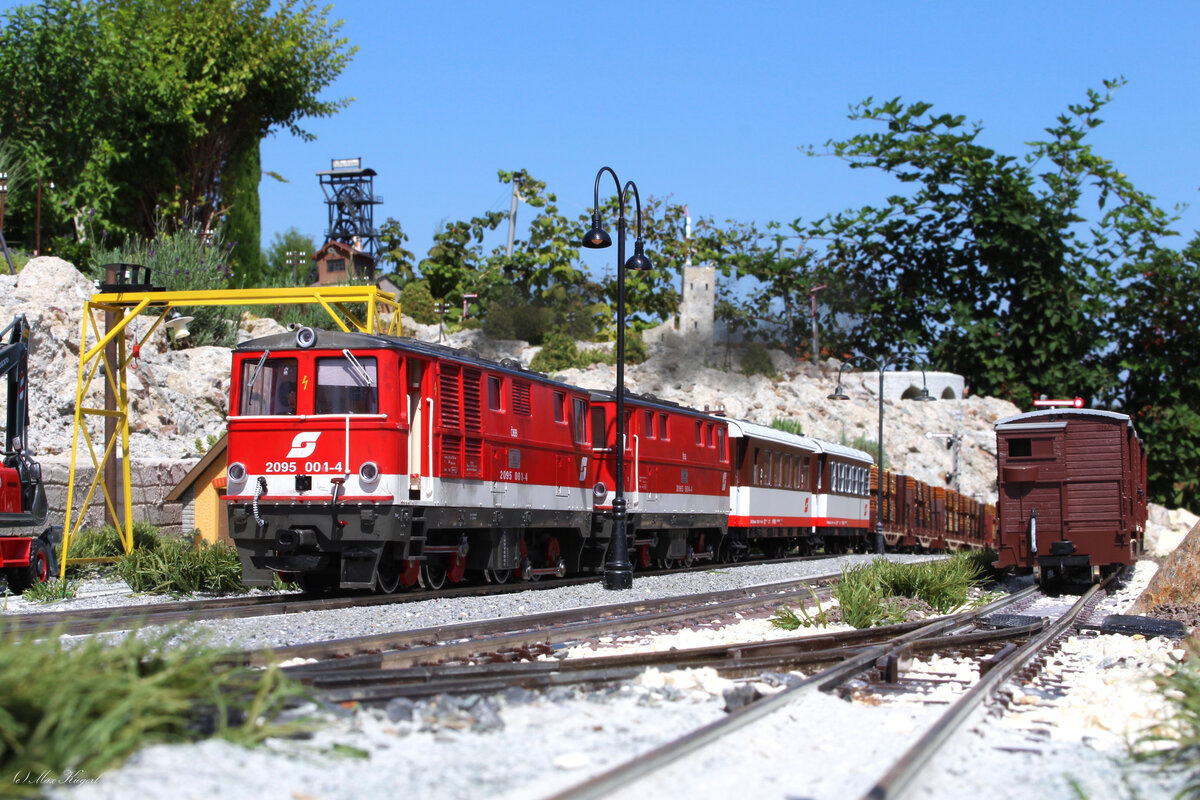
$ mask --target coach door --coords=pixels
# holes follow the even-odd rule
[[[407,361],[407,374],[406,378],[408,419],[410,428],[408,440],[409,488],[410,499],[419,499],[423,484],[427,494],[433,492],[430,477],[432,435],[429,429],[432,418],[432,394],[421,390],[429,364],[426,360],[409,357]]]

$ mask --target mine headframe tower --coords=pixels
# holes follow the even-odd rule
[[[361,166],[361,158],[331,159],[331,170],[316,172],[328,205],[329,226],[326,232],[327,241],[340,241],[371,256],[371,263],[368,269],[370,280],[374,281],[374,265],[377,260],[379,232],[374,223],[374,206],[383,203],[383,198],[374,194],[373,179],[377,172]]]

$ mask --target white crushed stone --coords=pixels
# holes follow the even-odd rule
[[[413,721],[392,721],[382,709],[364,709],[332,720],[308,740],[273,740],[263,747],[248,751],[219,741],[147,748],[94,783],[49,786],[50,796],[78,800],[244,797],[300,799],[415,797],[457,800],[537,798],[559,791],[724,715],[722,693],[734,683],[709,670],[649,670],[636,680],[616,688],[558,689],[517,698],[491,697],[503,727],[482,732],[419,709]],[[1077,784],[1090,797],[1165,798],[1181,787],[1177,778],[1161,777],[1154,768],[1131,764],[1122,749],[1130,733],[1113,721],[1121,712],[1155,718],[1145,679],[1147,671],[1168,668],[1173,648],[1163,640],[1077,636],[1050,665],[1072,680],[1071,702],[1029,709],[1047,717],[1028,731],[1009,719],[978,721],[953,744],[931,786],[916,788],[921,798],[1001,797],[1075,800]],[[691,800],[774,797],[835,798],[861,796],[878,777],[869,766],[889,764],[945,706],[939,704],[854,702],[817,692],[739,732],[735,746],[713,745],[615,797],[628,798],[687,796]],[[426,601],[393,609],[356,609],[299,625],[309,637],[343,625],[341,636],[361,631],[543,610],[630,598],[591,586],[489,598]],[[672,634],[676,646],[700,646],[755,630],[776,636],[797,634],[763,629],[764,619],[743,619],[731,625]],[[975,679],[972,670],[954,658],[922,657],[911,668],[945,679],[946,692],[959,691]],[[699,580],[772,582],[802,564],[716,569]],[[694,575],[635,578],[635,596],[685,592]],[[300,630],[269,635],[255,619],[224,626],[230,641],[297,638]],[[1140,565],[1130,586],[1107,602],[1106,614],[1124,610],[1153,571]],[[611,637],[603,649],[658,646],[632,637]],[[759,680],[755,687],[764,693],[779,689]],[[1085,672],[1070,672],[1072,663],[1085,664]],[[278,618],[263,627],[286,627]],[[570,656],[593,655],[587,647]]]

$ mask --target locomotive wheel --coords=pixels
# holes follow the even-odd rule
[[[513,570],[487,570],[485,569],[483,573],[485,578],[488,582],[500,585],[507,583],[512,578]]]
[[[420,568],[420,586],[435,591],[443,588],[447,579],[447,569],[445,561],[439,557],[432,557],[423,562]]]
[[[668,558],[664,557],[659,559],[659,564],[660,568],[665,570],[674,569],[678,564],[680,560],[673,558]]]
[[[633,565],[635,569],[648,569],[652,567],[653,561],[649,545],[642,545],[638,547],[636,557],[633,561]]]
[[[398,561],[392,558],[390,552],[383,555],[377,568],[375,580],[377,590],[383,593],[394,593],[402,589],[409,589],[418,582],[419,562],[408,559]]]
[[[466,561],[465,556],[457,553],[450,557],[446,558],[446,579],[451,583],[458,583],[463,580],[466,570]]]
[[[35,538],[31,540],[29,565],[25,566],[9,568],[5,572],[10,590],[16,594],[20,594],[35,584],[43,584],[50,580],[49,559],[45,544],[41,539]]]

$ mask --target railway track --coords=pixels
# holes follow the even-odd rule
[[[1097,586],[1055,620],[1030,620],[1015,626],[1006,618],[994,629],[985,621],[1007,610],[1029,602],[1038,592],[1032,587],[975,611],[892,629],[876,629],[886,635],[873,641],[867,636],[853,646],[841,647],[841,659],[768,697],[759,700],[653,750],[619,764],[579,784],[552,796],[554,800],[603,797],[635,786],[637,782],[707,746],[717,744],[757,721],[800,702],[813,692],[847,691],[851,681],[878,687],[896,686],[903,663],[915,653],[970,649],[981,659],[981,679],[945,709],[944,713],[885,771],[864,797],[875,799],[901,796],[923,768],[977,706],[992,696],[999,686],[1026,667],[1072,627],[1104,588]],[[812,659],[835,659],[834,647],[827,653],[811,652]],[[862,682],[862,675],[875,675]]]
[[[341,594],[329,596],[286,595],[224,597],[54,612],[36,612],[0,615],[0,630],[12,633],[44,634],[54,631],[62,635],[79,635],[200,621],[245,618],[399,604],[429,600],[515,593],[530,590],[547,590],[597,581],[597,576],[588,576],[501,584],[472,584],[437,590],[428,590],[389,594]],[[713,569],[712,565],[696,566],[641,572],[638,575],[665,575]],[[800,559],[757,560],[745,563],[764,564],[813,559],[804,557]]]

